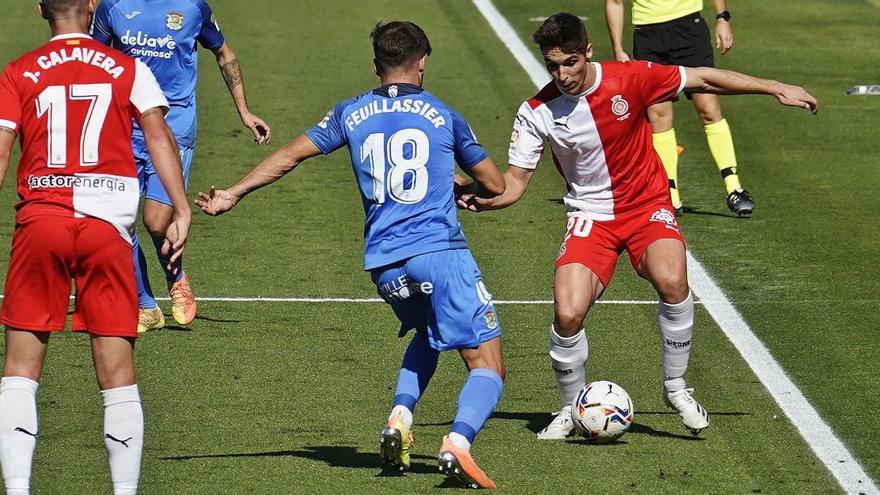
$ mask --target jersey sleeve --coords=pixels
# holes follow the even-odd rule
[[[97,41],[107,46],[111,46],[113,37],[112,23],[110,15],[112,8],[115,4],[115,2],[105,0],[100,3],[95,12],[90,30],[91,36]]]
[[[135,78],[131,93],[130,101],[132,104],[132,116],[137,119],[145,112],[152,108],[162,108],[163,112],[167,112],[169,105],[165,96],[158,84],[151,70],[140,59],[135,59]]]
[[[461,114],[451,111],[453,124],[452,128],[455,148],[454,150],[456,162],[463,168],[468,169],[488,158],[488,154],[477,140],[476,137],[468,123]]]
[[[345,134],[341,115],[346,102],[338,103],[331,111],[330,110],[320,122],[305,132],[305,134],[319,149],[324,155],[329,154],[347,144],[347,138]]]
[[[643,61],[629,62],[636,66],[638,79],[642,84],[646,100],[646,105],[650,106],[656,103],[673,100],[684,88],[687,80],[684,67],[664,65]]]
[[[17,132],[21,124],[22,115],[21,104],[19,97],[18,91],[12,79],[10,70],[7,68],[0,76],[0,126],[5,127]]]
[[[199,43],[205,48],[210,50],[219,48],[224,44],[225,39],[221,31],[211,8],[206,1],[200,0],[196,2],[202,14],[202,24],[197,38]]]
[[[515,118],[509,148],[509,164],[526,169],[535,169],[542,156],[546,140],[546,134],[542,131],[535,115],[528,102],[524,102],[520,107]]]

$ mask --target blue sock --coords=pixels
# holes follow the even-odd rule
[[[170,256],[163,256],[161,250],[164,242],[164,238],[154,238],[151,236],[159,262],[165,274],[166,282],[170,285],[180,280],[184,274],[182,267],[183,261],[183,257],[178,258],[177,264],[180,268],[176,275],[170,270],[167,267]]]
[[[466,382],[463,387],[459,396],[457,414],[450,431],[461,435],[466,438],[469,442],[473,442],[476,436],[492,413],[503,391],[503,382],[500,376],[492,370],[483,368],[478,368],[471,371]]]
[[[413,412],[417,402],[426,388],[436,369],[440,352],[430,347],[426,334],[422,332],[416,332],[405,353],[399,375],[396,392],[392,406],[402,405]]]
[[[139,308],[152,308],[158,306],[152,292],[148,276],[145,256],[140,246],[138,237],[135,232],[133,235],[132,254],[134,263],[138,294]]]

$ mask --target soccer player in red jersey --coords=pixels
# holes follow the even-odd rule
[[[534,97],[523,103],[516,116],[510,147],[505,194],[488,200],[463,194],[458,205],[474,211],[503,208],[521,198],[546,147],[569,189],[564,199],[568,212],[567,231],[557,257],[554,288],[555,318],[550,331],[550,355],[561,403],[561,411],[537,437],[543,439],[562,439],[572,434],[571,403],[584,384],[588,345],[582,321],[609,283],[620,252],[626,250],[637,273],[652,284],[659,295],[658,312],[664,367],[664,400],[679,413],[686,428],[696,434],[709,425],[708,414],[694,399],[684,379],[690,353],[693,330],[693,301],[687,279],[685,245],[670,202],[665,171],[654,148],[646,110],[650,105],[674,99],[682,90],[720,94],[765,94],[774,96],[783,104],[817,111],[817,100],[802,88],[725,70],[660,65],[645,61],[591,63],[592,49],[583,23],[574,15],[559,12],[546,20],[533,36],[544,56],[545,65],[553,80]]]
[[[138,309],[130,237],[138,205],[138,182],[131,145],[133,119],[139,120],[156,167],[174,202],[175,220],[167,231],[164,249],[175,259],[181,255],[190,226],[190,209],[184,192],[180,161],[174,138],[164,119],[168,103],[147,66],[95,41],[85,34],[95,7],[93,0],[43,0],[39,11],[49,23],[53,37],[48,43],[8,64],[0,77],[0,180],[5,177],[15,136],[19,135],[22,152],[17,174],[16,224],[0,320],[6,327],[6,353],[0,391],[0,461],[7,494],[29,494],[31,467],[38,432],[36,394],[50,333],[65,329],[71,278],[75,282],[76,300],[71,329],[90,333],[94,364],[104,406],[104,437],[115,494],[134,494],[137,490],[143,441],[143,415],[133,367],[133,351],[137,330]]]

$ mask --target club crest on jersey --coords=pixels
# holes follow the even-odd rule
[[[184,19],[182,14],[178,12],[171,12],[166,15],[166,28],[173,30],[178,31],[182,29]]]
[[[623,95],[616,95],[611,98],[611,109],[613,114],[617,116],[619,121],[623,121],[629,117],[629,103],[624,99]]]
[[[484,315],[487,328],[493,330],[498,327],[498,323],[494,311],[490,310],[487,310]]]
[[[393,98],[398,96],[398,86],[396,85],[391,85],[388,89],[388,95]]]
[[[514,127],[512,131],[512,132],[510,140],[510,145],[511,147],[515,147],[519,142],[520,138],[520,131],[518,127]]]

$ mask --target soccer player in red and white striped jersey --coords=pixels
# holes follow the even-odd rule
[[[816,110],[817,100],[801,88],[724,70],[660,65],[647,62],[591,62],[592,48],[580,18],[563,12],[549,17],[533,35],[553,80],[534,97],[523,103],[516,115],[510,147],[505,194],[491,199],[461,196],[458,206],[476,211],[503,208],[516,202],[525,192],[541,156],[547,147],[569,190],[564,199],[568,212],[567,230],[557,257],[554,288],[555,318],[550,330],[550,355],[562,409],[538,437],[544,439],[562,439],[572,434],[571,403],[584,384],[588,345],[583,326],[584,317],[611,281],[618,255],[626,249],[636,273],[651,282],[659,296],[658,311],[664,366],[664,400],[678,411],[686,428],[695,434],[709,426],[708,414],[694,399],[684,379],[693,336],[693,301],[687,282],[685,245],[670,202],[664,168],[653,147],[647,108],[653,104],[672,100],[682,90],[721,94],[765,94],[775,96],[782,104]]]
[[[0,320],[6,327],[6,353],[0,391],[0,462],[8,494],[28,494],[31,466],[38,428],[35,397],[50,333],[65,329],[71,278],[76,284],[76,302],[71,327],[90,334],[96,373],[104,403],[104,437],[115,494],[136,493],[143,440],[143,415],[133,367],[133,349],[137,331],[138,308],[131,248],[131,233],[140,197],[131,144],[132,120],[138,119],[162,180],[173,199],[177,219],[167,232],[165,249],[175,260],[182,252],[190,225],[190,209],[184,192],[180,161],[174,138],[164,119],[168,104],[152,73],[144,64],[93,40],[86,34],[95,3],[90,0],[43,0],[39,7],[54,36],[48,43],[8,64],[0,76],[0,183],[5,176],[16,135],[23,150],[17,172],[16,225]]]

